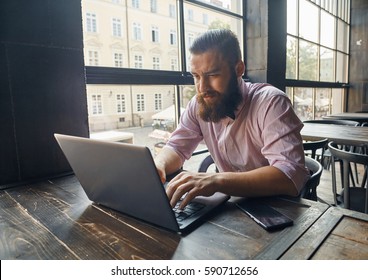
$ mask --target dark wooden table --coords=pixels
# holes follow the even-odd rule
[[[228,202],[203,224],[188,234],[182,235],[152,226],[108,209],[90,203],[75,176],[70,176],[27,186],[0,191],[0,259],[252,259],[263,258],[278,259],[327,209],[326,205],[303,200],[295,201],[278,198],[263,199],[266,202],[295,220],[295,225],[282,231],[271,233],[264,230],[235,206],[233,202]]]
[[[341,125],[330,124],[312,123],[304,123],[304,126],[301,131],[301,134],[304,140],[314,140],[327,138],[328,140],[332,141],[332,140],[343,144],[354,145],[368,145],[368,127],[363,127],[359,126],[357,127]]]
[[[305,259],[324,260],[328,259],[363,260],[368,260],[368,215],[361,213],[349,210],[334,207],[330,207],[312,226],[282,257],[282,259],[297,259],[294,257]]]
[[[322,118],[329,119],[337,119],[350,120],[357,121],[361,123],[368,122],[368,113],[358,113],[348,112],[344,112],[342,113],[338,113],[325,116]]]
[[[75,176],[69,176],[39,183],[0,191],[0,259],[137,259],[203,259],[279,259],[324,213],[329,206],[320,203],[304,200],[295,200],[283,198],[269,198],[261,200],[294,219],[295,224],[291,227],[272,233],[267,232],[237,208],[234,202],[236,198],[224,205],[201,225],[186,235],[179,234],[155,227],[111,210],[93,204],[88,200]],[[296,253],[293,258],[300,258]]]

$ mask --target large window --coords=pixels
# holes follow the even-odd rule
[[[348,61],[349,51],[348,46],[350,14],[350,0],[326,0],[322,1],[314,0],[287,0],[287,56],[286,83],[288,86],[287,91],[294,105],[294,107],[301,119],[316,119],[328,114],[341,111],[344,97],[345,89],[348,83]],[[330,94],[319,95],[319,92],[325,92],[330,91]],[[325,104],[328,100],[329,104]]]
[[[197,36],[209,29],[218,28],[229,28],[238,35],[241,45],[243,44],[243,1],[235,0],[219,0],[215,1],[199,0],[185,0],[143,1],[135,0],[121,1],[118,6],[114,0],[81,0],[84,18],[84,44],[87,84],[87,97],[89,101],[89,122],[91,134],[106,130],[117,130],[124,132],[134,133],[134,143],[146,145],[155,152],[176,127],[180,114],[195,93],[188,65],[189,57],[188,48]]]

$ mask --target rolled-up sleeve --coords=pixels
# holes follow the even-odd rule
[[[270,165],[279,169],[294,182],[294,184],[299,193],[309,178],[309,173],[305,166],[304,151],[300,132],[303,126],[302,123],[293,110],[289,100],[285,97],[281,95],[275,95],[264,103],[261,110],[263,110],[264,117],[260,123],[262,130],[262,137],[264,145],[261,151],[264,156],[268,160]]]

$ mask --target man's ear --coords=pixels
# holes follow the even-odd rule
[[[245,70],[245,65],[243,61],[239,61],[236,66],[236,70],[235,68],[237,76],[237,77],[241,77],[244,74]]]

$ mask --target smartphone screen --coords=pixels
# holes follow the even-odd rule
[[[280,230],[288,226],[293,225],[293,220],[284,215],[273,208],[265,204],[256,201],[248,200],[243,201],[236,204],[236,205],[249,216],[257,223],[265,229],[271,231]]]

